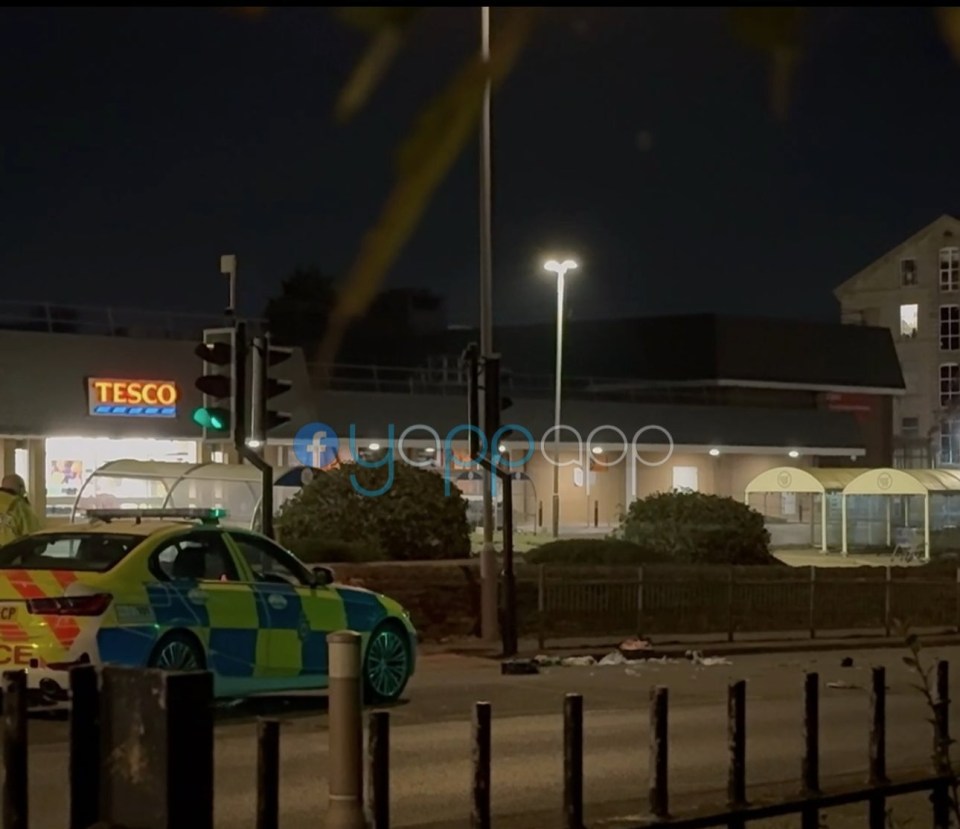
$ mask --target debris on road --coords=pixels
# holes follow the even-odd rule
[[[841,667],[847,668],[854,667],[854,661],[852,657],[844,657],[841,662]]]
[[[501,675],[534,675],[539,674],[539,667],[536,660],[528,659],[515,659],[505,661],[501,663]]]
[[[619,645],[619,650],[621,653],[625,651],[630,652],[644,651],[652,649],[652,644],[649,640],[638,637],[632,639],[626,640]]]
[[[696,665],[707,667],[723,665],[732,665],[731,661],[724,657],[704,657],[701,651],[687,651],[685,655],[692,662]]]
[[[843,681],[835,681],[833,682],[828,682],[827,687],[832,689],[853,690],[863,690],[863,686]]]
[[[627,663],[629,660],[619,651],[612,651],[602,658],[598,663],[600,666],[621,665]]]
[[[591,656],[576,656],[564,658],[561,662],[562,666],[569,667],[583,666],[583,667],[596,665],[597,663],[596,659]]]

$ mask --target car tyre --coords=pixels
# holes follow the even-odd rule
[[[401,697],[411,676],[412,658],[410,638],[405,629],[396,624],[387,623],[378,627],[371,633],[362,664],[362,675],[365,701],[370,704],[395,702]]]
[[[148,662],[148,667],[169,671],[183,672],[188,671],[201,671],[206,669],[206,662],[202,647],[193,635],[185,632],[175,631],[163,636],[153,649]]]

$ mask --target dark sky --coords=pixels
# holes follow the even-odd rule
[[[539,268],[544,252],[575,252],[583,266],[569,282],[571,310],[580,317],[697,311],[836,317],[832,287],[940,214],[960,210],[960,72],[941,41],[931,13],[923,9],[816,10],[786,124],[769,116],[765,64],[733,38],[722,10],[558,9],[545,21],[494,105],[496,317],[502,323],[552,318],[553,286]],[[345,271],[391,182],[392,152],[418,108],[478,41],[479,9],[433,10],[418,26],[386,82],[359,120],[341,128],[331,120],[332,103],[363,42],[320,9],[278,9],[255,21],[212,10],[56,10],[4,9],[0,31],[0,92],[3,112],[0,265],[4,299],[219,311],[225,294],[218,256],[233,251],[240,259],[241,305],[254,314],[294,265],[314,263],[335,274]],[[429,287],[448,295],[452,322],[473,322],[478,314],[477,149],[472,146],[446,182],[390,278],[390,285]]]

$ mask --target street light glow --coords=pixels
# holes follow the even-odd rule
[[[717,448],[713,448],[709,450],[709,454],[714,457],[715,457],[719,456],[720,452],[721,451]]]
[[[381,446],[377,443],[372,443],[368,445],[370,450],[375,452],[379,450]]]
[[[578,266],[577,262],[571,259],[567,259],[562,262],[552,259],[544,263],[544,269],[557,274],[561,278],[565,275],[567,271],[576,269]]]
[[[796,450],[790,450],[788,454],[790,458],[794,458],[794,459],[799,457],[799,452]]]

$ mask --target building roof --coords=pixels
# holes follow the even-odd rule
[[[638,430],[649,427],[637,442],[642,445],[668,445],[661,429],[667,431],[675,446],[741,447],[745,448],[828,449],[842,455],[862,454],[864,447],[859,425],[851,413],[820,410],[794,410],[700,406],[664,406],[615,401],[570,400],[563,402],[561,423],[578,431],[585,445],[592,432],[607,425],[621,430],[630,442]],[[463,396],[390,395],[389,406],[384,406],[384,395],[370,392],[330,392],[320,396],[319,420],[332,428],[342,443],[346,443],[352,426],[357,440],[388,437],[392,425],[394,440],[399,440],[404,431],[415,426],[403,440],[434,440],[427,428],[434,430],[442,443],[452,431],[451,440],[466,440],[467,403]],[[543,399],[514,399],[514,405],[504,413],[503,424],[525,427],[538,443],[554,424],[553,402]],[[594,434],[593,443],[620,441],[614,432],[608,430]],[[573,440],[573,434],[563,431],[560,439]]]
[[[886,328],[793,320],[702,314],[628,319],[566,321],[564,326],[563,375],[594,379],[596,386],[633,381],[650,384],[744,385],[902,393],[905,385],[892,337]],[[554,323],[496,328],[493,341],[505,368],[522,375],[553,375],[555,368],[556,328]],[[445,332],[443,353],[455,354],[478,337],[475,330]]]
[[[943,214],[934,221],[923,227],[908,238],[886,252],[839,285],[834,291],[834,295],[838,298],[849,291],[857,289],[864,278],[870,274],[879,266],[885,263],[899,258],[902,251],[918,243],[925,237],[939,232],[947,234],[960,233],[960,220],[948,214]]]

